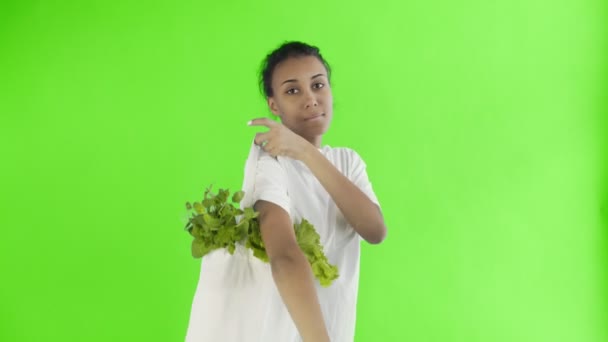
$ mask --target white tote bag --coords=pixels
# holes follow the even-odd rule
[[[193,301],[189,323],[185,342],[284,342],[301,341],[294,324],[281,299],[273,280],[270,265],[256,258],[250,250],[238,244],[233,256],[224,249],[215,250],[202,258],[200,277]],[[260,152],[259,147],[252,143],[249,155],[245,165],[243,187],[245,195],[240,204],[241,209],[253,206],[253,190],[258,158]]]

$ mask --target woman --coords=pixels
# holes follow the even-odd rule
[[[353,149],[321,146],[322,137],[329,127],[333,114],[333,103],[330,82],[330,67],[315,47],[299,42],[290,42],[284,44],[266,57],[260,79],[270,111],[281,119],[281,124],[265,118],[252,120],[248,125],[269,127],[269,131],[256,134],[246,169],[244,189],[251,196],[242,206],[252,205],[259,212],[260,228],[270,261],[269,265],[262,263],[242,248],[232,257],[224,251],[216,251],[203,259],[199,284],[193,305],[186,341],[220,341],[224,342],[259,341],[269,342],[318,341],[351,342],[354,338],[359,268],[360,239],[376,245],[384,240],[387,231],[378,202],[367,176],[365,163]],[[329,262],[338,266],[340,276],[329,288],[322,288],[315,280],[307,260],[298,247],[293,229],[293,222],[300,222],[304,217],[316,227]]]

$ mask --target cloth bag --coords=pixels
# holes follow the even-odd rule
[[[186,342],[276,342],[302,341],[293,322],[281,299],[273,279],[269,263],[265,263],[254,256],[252,251],[237,243],[236,251],[231,255],[224,249],[218,249],[204,256],[202,260],[199,281],[192,306],[189,324],[186,336]],[[261,150],[253,141],[246,161],[242,189],[246,193],[240,204],[240,208],[252,207],[257,163]]]

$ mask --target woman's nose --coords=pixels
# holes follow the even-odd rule
[[[318,102],[316,97],[312,92],[308,92],[305,97],[305,108],[315,107],[318,106]]]

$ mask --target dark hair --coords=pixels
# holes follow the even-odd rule
[[[297,41],[292,41],[290,42],[286,42],[266,56],[262,64],[259,78],[260,88],[262,92],[266,97],[270,97],[274,95],[271,82],[274,70],[278,64],[292,57],[299,57],[314,56],[323,64],[327,72],[328,82],[330,78],[331,69],[329,65],[319,52],[319,48]]]

